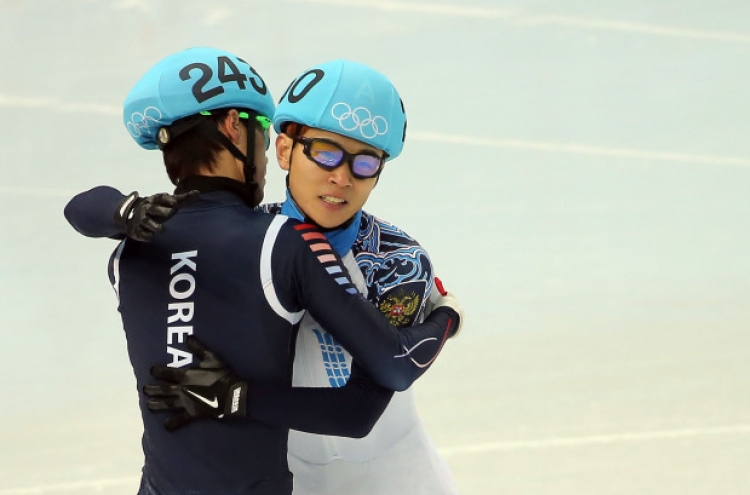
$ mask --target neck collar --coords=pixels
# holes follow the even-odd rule
[[[287,189],[285,202],[282,205],[281,213],[291,218],[315,225],[322,231],[335,251],[342,257],[351,249],[356,239],[359,227],[362,211],[360,210],[351,218],[343,224],[334,228],[325,228],[321,227],[310,218],[303,214],[293,199],[289,190]]]
[[[192,176],[180,180],[175,189],[175,194],[181,194],[193,190],[197,190],[201,193],[206,193],[218,191],[229,191],[239,196],[251,208],[255,208],[254,194],[244,183],[227,177],[213,176]]]

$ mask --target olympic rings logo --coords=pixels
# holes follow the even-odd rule
[[[331,111],[331,115],[338,121],[340,126],[343,130],[351,132],[359,129],[360,134],[367,139],[371,139],[388,132],[388,122],[383,116],[373,116],[370,110],[362,106],[352,109],[347,103],[339,102],[332,107]]]
[[[134,112],[131,115],[131,121],[127,123],[127,128],[133,138],[137,138],[146,133],[150,134],[150,132],[152,125],[159,124],[162,117],[162,112],[156,107],[150,106],[145,108],[142,113]]]

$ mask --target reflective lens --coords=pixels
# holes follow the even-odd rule
[[[351,154],[347,152],[339,145],[335,142],[320,138],[310,138],[296,137],[295,140],[303,144],[305,155],[318,165],[327,170],[332,170],[341,165],[344,161],[348,161],[353,176],[360,179],[364,179],[376,177],[380,172],[384,160],[374,152],[363,152],[355,154]]]
[[[255,119],[261,126],[265,131],[268,131],[271,125],[271,121],[272,120],[267,117],[261,115],[257,115]]]
[[[265,149],[268,150],[270,146],[270,140],[269,129],[271,124],[271,120],[267,117],[260,115],[256,115],[255,120],[260,126],[263,132],[264,137],[265,141]],[[243,119],[249,120],[251,115],[246,112],[239,112],[239,117]]]
[[[378,174],[382,162],[380,157],[369,155],[360,154],[354,156],[352,162],[351,161],[352,170],[355,176],[358,174],[365,177],[373,177]]]
[[[344,150],[339,147],[332,142],[316,140],[308,140],[309,157],[314,161],[319,164],[329,168],[334,168],[341,164],[344,157]]]
[[[270,146],[270,139],[269,130],[271,123],[271,119],[265,116],[261,115],[251,114],[255,116],[255,120],[260,126],[263,132],[265,141],[265,149],[268,150]],[[238,114],[239,118],[246,120],[250,120],[250,113],[243,111],[239,111]],[[211,111],[199,111],[200,115],[209,116],[207,115],[212,115]]]

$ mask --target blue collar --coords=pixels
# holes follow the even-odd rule
[[[343,257],[346,253],[350,251],[357,237],[362,213],[360,209],[355,215],[352,221],[344,228],[328,229],[324,229],[319,227],[326,237],[331,245],[338,254]],[[282,205],[281,213],[289,217],[305,222],[314,223],[305,217],[294,202],[288,189],[286,201]]]

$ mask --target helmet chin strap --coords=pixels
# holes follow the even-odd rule
[[[257,197],[256,190],[260,187],[254,178],[256,169],[253,158],[255,150],[255,130],[253,124],[248,121],[247,128],[247,148],[248,152],[247,155],[243,154],[217,127],[208,121],[201,120],[197,125],[203,132],[218,142],[226,149],[237,159],[244,164],[243,171],[245,178],[245,185],[249,192],[253,198]],[[253,199],[253,207],[258,206],[259,200]]]

